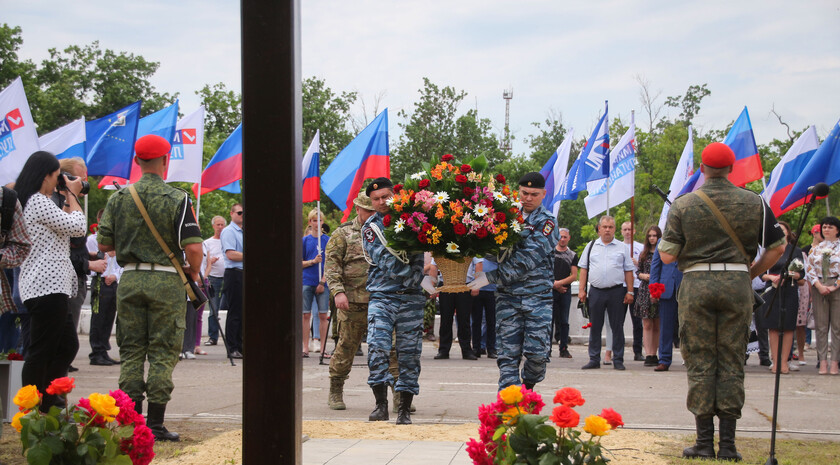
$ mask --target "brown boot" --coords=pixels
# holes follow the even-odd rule
[[[328,403],[329,408],[333,410],[345,410],[346,406],[343,400],[343,392],[344,380],[339,378],[334,378],[330,377],[330,389]]]

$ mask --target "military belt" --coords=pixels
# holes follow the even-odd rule
[[[740,263],[701,263],[690,266],[682,272],[684,273],[702,271],[724,271],[745,272],[749,272],[749,269],[746,264]]]
[[[138,270],[149,271],[160,271],[173,273],[177,273],[177,270],[172,266],[161,265],[152,263],[129,263],[124,266],[124,271]]]

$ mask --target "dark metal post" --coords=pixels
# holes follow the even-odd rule
[[[245,257],[243,335],[245,350],[243,377],[243,462],[251,464],[270,463],[301,464],[301,417],[302,413],[301,382],[301,240],[301,159],[302,149],[299,0],[241,0],[242,42],[243,146],[243,201],[246,211],[244,225]]]

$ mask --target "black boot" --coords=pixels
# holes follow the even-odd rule
[[[369,421],[386,421],[389,419],[387,395],[388,389],[388,385],[384,383],[371,386],[375,398],[376,406],[369,416]]]
[[[136,412],[137,413],[142,416],[143,412],[143,400],[141,399],[136,399],[132,398],[135,404],[135,408],[134,408]]]
[[[399,393],[400,395],[400,402],[399,406],[398,415],[396,422],[397,425],[403,425],[412,424],[410,413],[411,406],[413,398],[413,394],[407,391],[403,391]]]
[[[523,386],[529,390],[533,391],[534,387],[535,387],[535,383],[530,383],[526,382],[522,384],[524,385]]]
[[[739,461],[743,460],[741,454],[737,452],[735,445],[735,441],[736,419],[726,418],[719,418],[719,450],[717,456],[719,460]]]
[[[683,449],[683,457],[688,458],[715,458],[714,441],[714,415],[705,415],[703,416],[695,416],[697,438],[694,446]]]
[[[148,406],[147,425],[151,430],[156,441],[171,441],[176,442],[180,440],[178,434],[173,432],[169,432],[163,424],[166,408],[166,404],[157,404],[149,402]]]

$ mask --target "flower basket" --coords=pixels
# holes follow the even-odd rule
[[[435,261],[440,272],[443,277],[444,285],[436,288],[437,292],[448,293],[455,293],[466,292],[470,290],[466,285],[467,275],[472,259],[471,257],[465,257],[462,262],[450,259],[438,254],[433,254]]]

